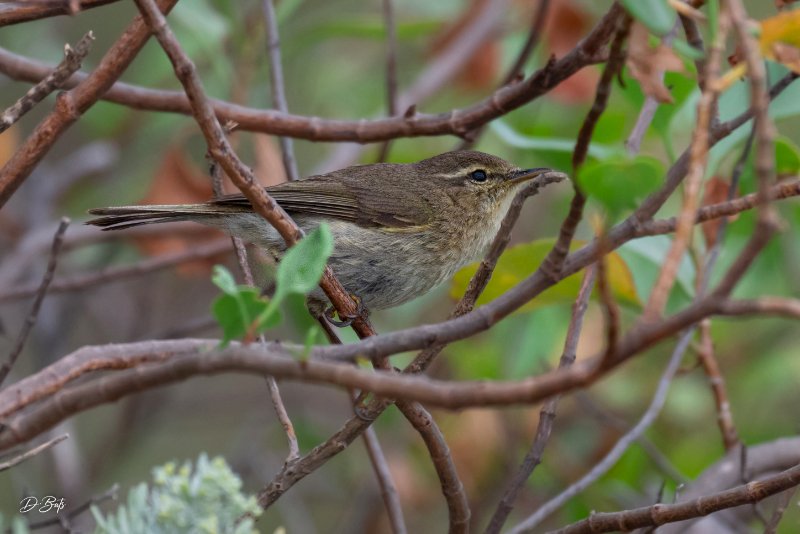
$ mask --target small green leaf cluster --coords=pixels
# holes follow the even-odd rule
[[[276,287],[274,295],[271,299],[261,296],[256,288],[244,285],[237,285],[231,273],[222,266],[215,266],[212,281],[224,292],[212,303],[212,312],[223,332],[222,346],[227,345],[231,340],[243,338],[248,342],[259,334],[279,324],[281,320],[280,305],[289,296],[293,294],[306,295],[318,285],[328,259],[333,251],[333,237],[327,225],[322,224],[304,238],[288,249],[279,263],[276,275]]]
[[[97,523],[95,534],[136,534],[145,532],[153,534],[176,534],[190,532],[209,534],[250,534],[258,532],[254,527],[254,519],[262,513],[254,496],[242,494],[242,482],[221,456],[210,460],[205,454],[201,454],[194,469],[189,461],[179,467],[171,462],[154,469],[152,487],[143,482],[128,492],[127,505],[122,505],[114,512],[106,516],[96,507],[92,507],[92,513]],[[248,518],[239,520],[246,513]]]

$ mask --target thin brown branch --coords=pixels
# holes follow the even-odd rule
[[[0,472],[7,470],[23,462],[32,457],[37,455],[54,446],[62,441],[66,440],[70,436],[67,434],[62,434],[43,443],[27,451],[1,463],[0,464]]]
[[[775,127],[768,114],[769,98],[766,69],[759,45],[748,24],[749,20],[741,0],[729,0],[729,6],[731,21],[744,57],[749,81],[751,105],[754,115],[755,145],[755,170],[758,186],[758,191],[762,198],[766,198],[769,185],[774,176],[774,164],[775,154],[774,149]],[[771,217],[769,205],[765,203],[760,210],[760,217]]]
[[[288,105],[286,97],[281,55],[280,48],[280,40],[277,20],[273,0],[262,0],[262,10],[264,15],[267,38],[270,72],[270,84],[273,107],[282,113],[288,114]],[[299,179],[299,174],[293,148],[293,142],[291,138],[286,136],[279,137],[284,167],[288,180],[292,181]]]
[[[542,36],[550,5],[550,0],[540,0],[534,12],[529,32],[525,42],[519,51],[516,58],[504,77],[500,87],[511,84],[518,80],[523,74],[523,69],[526,63],[535,49]],[[458,149],[464,150],[473,147],[484,131],[484,127],[479,127],[465,136],[465,139],[459,144]]]
[[[778,527],[785,512],[789,506],[797,490],[796,486],[787,490],[778,498],[778,502],[764,530],[763,534],[777,534]]]
[[[432,417],[423,406],[416,402],[398,401],[397,407],[419,432],[425,443],[441,483],[441,489],[448,505],[449,521],[449,534],[468,533],[470,514],[469,505],[463,485],[459,478],[448,447],[442,433],[433,421]]]
[[[598,462],[591,469],[587,474],[541,506],[538,510],[512,529],[508,534],[516,534],[533,529],[537,526],[549,515],[560,508],[573,497],[584,490],[612,468],[627,450],[653,423],[661,411],[666,401],[667,393],[685,352],[689,345],[694,330],[690,329],[681,336],[660,379],[652,400],[646,411],[634,427],[617,441],[613,448]]]
[[[46,269],[45,273],[35,294],[36,295],[30,311],[20,331],[13,347],[5,363],[0,366],[0,385],[3,383],[22,351],[30,333],[37,320],[39,311],[42,303],[54,276],[55,270],[57,266],[58,258],[63,241],[63,237],[70,223],[69,219],[65,217],[61,219],[60,223],[52,242],[49,260]]]
[[[705,48],[702,36],[697,25],[696,21],[689,17],[683,15],[679,15],[679,20],[683,28],[688,44],[697,51],[701,53],[701,57],[695,59],[695,66],[697,71],[698,81],[698,86],[701,91],[705,90],[705,75],[706,69],[705,64],[706,60],[705,53]]]
[[[698,356],[709,382],[714,398],[717,416],[717,422],[720,428],[724,446],[726,451],[730,450],[740,444],[740,440],[734,424],[724,378],[714,353],[713,340],[711,336],[711,323],[708,318],[700,322],[700,346],[697,352]]]
[[[393,0],[383,0],[382,4],[383,10],[384,25],[386,32],[386,80],[387,102],[387,112],[388,116],[394,116],[398,114],[397,89],[397,71],[396,67],[397,57],[397,45],[396,26],[394,14]]]
[[[720,307],[719,313],[723,315],[732,316],[737,316],[759,314],[777,315],[795,319],[800,319],[800,300],[780,297],[771,297],[767,296],[749,300],[727,300],[722,303]]]
[[[386,507],[389,520],[393,534],[405,534],[407,531],[400,502],[400,498],[387,461],[380,444],[375,429],[371,427],[366,429],[362,436],[363,441],[380,486],[382,499]]]
[[[543,453],[551,434],[556,414],[556,410],[560,401],[560,395],[555,395],[545,403],[540,412],[536,433],[532,445],[505,491],[485,531],[486,534],[492,534],[499,533],[506,521],[513,507],[519,492],[528,480],[537,466],[541,463]],[[594,285],[596,269],[591,265],[586,271],[577,297],[572,309],[572,313],[566,336],[564,349],[559,362],[559,369],[564,369],[570,367],[576,359],[576,352],[586,310],[588,309],[588,302]]]
[[[67,43],[64,48],[64,59],[48,75],[29,90],[0,116],[0,133],[5,131],[38,103],[51,93],[62,86],[67,79],[80,68],[83,60],[89,52],[91,44],[94,39],[93,33],[89,30],[78,42],[74,49]]]
[[[731,200],[705,206],[696,211],[695,224],[730,216],[752,209],[761,203],[771,200],[779,200],[800,195],[800,180],[786,180],[770,187],[768,191],[767,200],[762,200],[758,193],[753,193]],[[652,220],[641,224],[635,231],[635,237],[639,237],[666,234],[674,231],[677,224],[677,218],[673,217],[668,219]]]
[[[800,464],[777,474],[727,490],[688,501],[675,504],[656,504],[652,506],[612,513],[593,513],[589,518],[556,531],[552,534],[594,534],[661,525],[708,515],[717,511],[758,502],[770,496],[794,487],[800,484]]]
[[[688,172],[685,179],[683,202],[677,221],[674,237],[658,275],[643,313],[644,320],[652,320],[661,315],[677,275],[678,268],[691,239],[694,223],[694,216],[699,204],[699,197],[709,149],[711,145],[710,138],[710,128],[713,122],[719,92],[714,83],[719,74],[725,40],[731,25],[726,11],[721,15],[715,41],[711,44],[705,68],[704,78],[707,82],[697,105],[697,119],[689,150]]]
[[[419,403],[400,400],[396,404],[401,413],[420,435],[427,447],[439,479],[443,494],[447,503],[449,519],[449,533],[465,533],[468,528],[470,512],[465,492],[457,473],[451,456],[443,435],[432,417]],[[393,375],[394,370],[386,358],[378,360],[373,360],[373,365],[376,369]],[[386,480],[393,484],[392,478]],[[399,501],[395,506],[399,509]]]
[[[75,85],[73,89],[59,94],[54,110],[38,124],[34,131],[0,170],[0,209],[4,205],[53,146],[61,135],[71,126],[99,99],[103,96],[125,70],[149,37],[149,33],[141,18],[137,16],[128,26],[123,34],[105,54],[97,68]],[[159,0],[159,6],[166,11],[170,10],[178,0]],[[73,87],[68,81],[64,86]]]
[[[629,155],[634,155],[638,154],[644,137],[650,126],[654,118],[660,104],[659,100],[654,95],[647,94],[638,115],[636,122],[624,144],[626,150]],[[677,31],[676,25],[671,32],[662,39],[663,46],[670,46]],[[659,80],[663,80],[664,76],[664,71],[660,70],[655,73]]]
[[[77,6],[77,11],[83,11],[118,1],[116,0],[75,0],[65,1],[61,0],[49,2],[27,2],[21,1],[4,3],[0,8],[0,27],[51,17],[63,15],[75,15],[76,13],[72,6]]]
[[[613,31],[622,8],[615,7],[604,17],[577,47],[558,60],[537,71],[524,81],[501,89],[472,106],[434,115],[419,114],[372,120],[328,120],[311,117],[284,114],[273,110],[259,110],[216,100],[210,101],[219,120],[236,122],[239,129],[256,131],[317,141],[353,141],[363,143],[403,137],[443,135],[462,135],[541,96],[585,66],[596,63],[600,59],[593,53],[605,43]],[[164,91],[148,89],[118,82],[103,95],[103,99],[140,109],[187,114],[192,114],[192,107],[185,93],[176,91]],[[52,67],[0,49],[0,71],[13,79],[38,82]],[[66,88],[82,82],[86,75],[79,72],[67,82]]]
[[[583,413],[595,418],[602,424],[614,428],[622,434],[626,433],[631,427],[627,420],[600,406],[585,392],[579,391],[574,395]],[[680,472],[649,438],[643,435],[636,439],[637,444],[650,459],[657,469],[667,477],[679,485],[688,483],[687,477]],[[677,373],[680,374],[680,368]]]
[[[386,71],[387,115],[391,117],[398,114],[398,100],[396,62],[397,64],[397,47],[396,26],[394,12],[393,0],[383,0],[382,5],[384,26],[386,33],[386,51],[385,55]],[[381,144],[378,155],[377,162],[386,162],[391,144],[391,140],[386,140]]]
[[[628,36],[632,19],[626,14],[617,19],[615,26],[615,36],[610,48],[608,60],[596,88],[594,102],[580,128],[572,156],[572,174],[574,178],[587,157],[589,145],[597,123],[606,108],[611,91],[611,85],[624,65],[627,53],[623,46]],[[555,244],[543,261],[540,269],[545,275],[554,280],[559,278],[573,238],[578,226],[582,219],[586,198],[576,186],[569,210],[562,224]]]
[[[381,491],[381,496],[387,511],[389,521],[393,534],[401,534],[407,532],[398,491],[376,433],[372,427],[366,424],[361,435]],[[342,344],[341,340],[334,328],[323,315],[316,315],[312,312],[331,344]],[[349,392],[354,405],[354,411],[359,412],[359,393],[350,387]],[[296,466],[306,459],[298,457],[282,466],[285,472],[289,465]],[[337,450],[342,451],[343,447]]]
[[[87,226],[76,226],[65,236],[62,248],[63,252],[71,251],[79,247],[123,239],[169,235],[173,236],[192,235],[207,233],[208,229],[195,223],[184,222],[167,225],[145,225],[133,228],[123,233],[119,232],[104,232],[95,227]],[[23,276],[29,272],[31,265],[51,246],[52,238],[58,224],[48,225],[26,232],[16,244],[13,249],[6,254],[0,267],[0,288],[18,282]]]
[[[60,277],[53,281],[48,291],[52,294],[80,290],[97,285],[114,282],[171,267],[190,261],[213,257],[230,250],[231,246],[230,240],[226,238],[200,245],[188,250],[155,256],[130,265],[115,267],[109,267],[93,272],[79,274]],[[0,292],[0,302],[27,298],[37,294],[38,286],[25,285]]]

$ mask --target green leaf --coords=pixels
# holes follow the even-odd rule
[[[234,278],[228,269],[220,265],[214,265],[212,273],[212,282],[224,292],[229,295],[235,295],[238,291],[237,285]]]
[[[800,151],[793,141],[787,137],[781,136],[776,139],[775,144],[775,158],[776,172],[778,175],[787,174],[797,174],[800,169]]]
[[[317,286],[321,278],[328,259],[333,251],[333,238],[328,226],[323,223],[317,228],[289,249],[279,263],[276,275],[276,290],[274,299],[280,302],[287,294],[308,294]]]
[[[679,39],[675,39],[672,43],[672,47],[676,52],[689,59],[693,60],[697,60],[701,59],[705,57],[705,53],[701,50],[695,48],[687,42],[683,40]]]
[[[652,32],[657,35],[664,36],[671,31],[675,23],[678,14],[670,6],[667,0],[622,0],[622,4],[635,19],[640,22]]]
[[[485,290],[477,302],[478,306],[487,303],[504,293],[533,273],[542,262],[555,243],[555,239],[543,239],[513,247],[505,251],[498,262],[493,275]],[[607,256],[608,279],[614,296],[620,303],[638,307],[640,303],[631,272],[620,256],[614,252]],[[554,286],[550,287],[518,311],[527,311],[554,304],[574,301],[579,291],[582,274],[577,273],[566,278]],[[465,267],[455,274],[451,287],[450,294],[452,298],[457,299],[463,295],[471,278],[477,269],[477,262]],[[573,241],[571,251],[580,248],[585,243]]]
[[[215,299],[212,305],[212,312],[223,332],[222,346],[226,346],[231,340],[243,338],[247,335],[255,335],[278,324],[281,318],[280,314],[275,306],[269,315],[264,313],[272,302],[260,296],[257,289],[249,286],[239,286],[233,294],[224,294]]]
[[[343,38],[352,39],[356,38],[377,40],[382,41],[386,39],[386,32],[385,23],[380,16],[357,19],[350,18],[342,20],[335,20],[327,22],[316,27],[311,31],[312,39],[321,41],[336,38]],[[443,21],[435,19],[433,20],[419,20],[397,23],[396,28],[396,37],[401,41],[431,34],[441,27]]]
[[[603,205],[613,220],[625,210],[635,208],[640,201],[660,185],[664,172],[663,166],[659,160],[645,156],[638,156],[632,159],[621,157],[612,158],[604,161],[589,162],[580,168],[576,177],[578,186],[587,195],[595,199]]]
[[[671,237],[660,235],[662,236],[649,236],[630,241],[619,248],[617,252],[632,272],[636,288],[639,295],[646,300],[649,296],[672,242]],[[696,277],[695,267],[689,257],[684,256],[679,265],[675,284],[670,294],[667,309],[672,310],[689,304],[694,296],[694,285]]]
[[[314,346],[321,337],[322,332],[320,326],[316,324],[312,324],[307,331],[304,339],[304,343],[302,351],[296,355],[296,359],[303,361],[307,361],[311,351]]]

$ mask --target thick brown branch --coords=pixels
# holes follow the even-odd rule
[[[0,171],[0,209],[3,206],[65,131],[108,90],[125,70],[149,37],[149,33],[140,16],[136,17],[123,34],[107,52],[96,69],[76,83],[73,89],[59,95],[56,104],[56,109],[41,122]],[[159,6],[166,11],[170,10],[178,0],[160,0]],[[73,87],[68,81],[65,86]]]
[[[118,1],[116,0],[73,0],[69,1],[57,0],[50,2],[25,2],[24,0],[16,2],[7,2],[0,6],[0,27],[45,18],[63,15],[74,15],[78,12],[90,9]],[[77,11],[72,8],[77,6]]]

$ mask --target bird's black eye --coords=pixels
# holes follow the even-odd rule
[[[471,171],[470,177],[473,181],[478,182],[485,182],[487,179],[487,173],[483,170],[479,169],[472,172]]]

